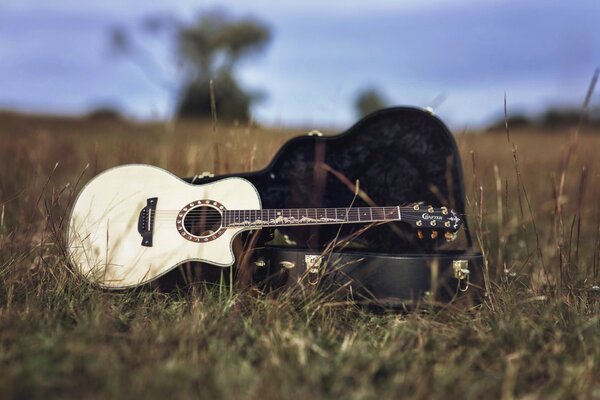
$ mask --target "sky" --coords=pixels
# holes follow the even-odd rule
[[[149,35],[143,28],[143,21],[152,15],[170,15],[189,23],[203,10],[220,7],[239,17],[250,15],[263,21],[272,29],[273,38],[264,53],[243,63],[238,70],[244,88],[262,91],[266,97],[252,109],[256,121],[276,126],[300,126],[313,128],[348,127],[357,120],[353,104],[354,97],[365,87],[374,87],[384,94],[390,104],[433,108],[440,117],[456,129],[480,126],[502,116],[505,95],[509,113],[527,112],[536,113],[553,106],[580,107],[595,68],[600,65],[600,0],[555,1],[551,0],[414,0],[326,1],[224,0],[220,1],[122,0],[87,1],[73,0],[0,0],[0,107],[33,112],[79,114],[103,106],[118,107],[125,115],[138,119],[160,119],[172,117],[181,78],[172,44],[166,36]],[[114,51],[110,44],[110,31],[116,26],[126,28],[143,52],[143,58],[127,57]],[[592,105],[600,105],[600,96],[597,92],[592,99]]]

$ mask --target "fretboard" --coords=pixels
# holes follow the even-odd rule
[[[363,207],[341,208],[316,208],[282,209],[238,210],[228,210],[224,212],[224,226],[229,227],[260,227],[304,225],[311,225],[357,223],[381,222],[390,221],[398,221],[402,220],[402,214],[407,208],[394,206],[392,207]]]

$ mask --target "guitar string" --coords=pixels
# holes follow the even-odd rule
[[[232,213],[225,215],[215,215],[215,213],[199,213],[193,214],[189,213],[183,218],[186,220],[199,220],[203,219],[208,221],[233,220],[237,219],[246,220],[250,219],[257,220],[274,220],[279,218],[288,219],[294,219],[299,220],[303,218],[322,220],[348,219],[348,217],[359,222],[360,218],[369,215],[363,212],[348,212],[347,215],[342,214],[335,217],[327,215],[327,213],[319,215],[311,216],[306,213],[294,215],[290,214],[289,215],[277,214],[273,217],[269,213],[265,214],[261,213],[259,215],[242,212],[238,214]],[[400,215],[400,217],[396,217],[396,213],[387,212],[383,213],[370,214],[370,220],[419,220],[424,218],[407,213],[407,215]],[[172,216],[158,215],[153,214],[154,221],[163,220],[171,221],[178,218]],[[440,216],[442,221],[447,220],[451,220],[452,216]],[[458,216],[463,214],[454,214]]]
[[[260,227],[293,226],[328,224],[352,224],[381,222],[385,223],[392,222],[403,222],[413,223],[419,220],[424,220],[421,216],[413,214],[424,212],[431,214],[427,209],[417,210],[410,206],[385,206],[383,207],[358,207],[336,208],[268,209],[234,210],[226,210],[227,215],[222,215],[220,211],[208,207],[198,210],[191,209],[184,217],[187,223],[209,225],[230,228],[250,226]],[[181,211],[169,210],[153,212],[154,221],[158,223],[171,223]],[[452,214],[444,214],[443,220],[435,220],[440,224],[432,226],[426,220],[423,228],[437,228],[444,229],[452,227],[445,225],[451,217],[447,216]],[[360,216],[367,216],[367,210],[372,217],[362,221]],[[400,207],[400,218],[393,216],[397,211]],[[337,217],[328,217],[330,212],[335,212]],[[441,209],[437,208],[434,212],[442,213]],[[315,217],[308,216],[309,212],[314,213]],[[305,217],[314,221],[302,221]],[[271,212],[275,213],[274,219],[270,217]],[[289,220],[276,222],[280,218]],[[263,218],[265,210],[268,218]],[[295,211],[298,217],[291,215]],[[407,214],[402,217],[402,211]],[[257,212],[262,218],[257,218]],[[256,221],[265,221],[260,224]],[[342,216],[337,215],[341,211]],[[386,219],[386,213],[390,217]]]
[[[331,219],[320,222],[319,218],[314,218],[315,222],[309,221],[303,221],[294,217],[295,221],[269,222],[275,220],[272,218],[266,219],[264,224],[255,222],[261,219],[243,219],[239,221],[225,221],[226,225],[234,227],[238,224],[241,226],[247,226],[247,224],[252,224],[257,226],[270,225],[292,226],[297,225],[340,224],[366,223],[377,222],[415,222],[424,219],[415,217],[408,217],[400,219],[396,218],[382,219],[377,218],[362,220],[335,220]],[[186,222],[194,224],[204,222],[205,225],[221,225],[224,220],[223,218],[193,218],[187,219],[186,217]],[[155,221],[155,223],[173,223],[175,219],[160,219]],[[444,228],[445,227],[444,223],[450,221],[436,220],[436,227]],[[423,225],[430,226],[426,219]]]
[[[321,209],[324,211],[306,210],[308,209],[294,210],[287,209],[282,211],[270,210],[230,210],[224,215],[214,211],[188,212],[184,218],[206,218],[221,219],[225,218],[268,217],[268,219],[273,219],[270,214],[275,213],[274,217],[291,218],[305,217],[317,219],[326,218],[339,218],[339,213],[343,216],[346,214],[352,217],[358,217],[369,214],[375,218],[379,216],[392,215],[397,215],[397,211],[395,208],[390,210],[371,210],[367,211],[355,209],[336,209]],[[404,210],[405,215],[401,212],[400,219],[414,218],[422,219],[422,211],[417,212]],[[157,219],[172,219],[179,214],[172,214],[168,215],[156,212],[151,215]],[[462,216],[465,214],[460,213],[437,215],[434,213],[423,212],[432,215],[445,219],[452,218],[453,215]],[[336,217],[330,216],[331,213],[336,213]],[[414,216],[415,212],[420,215]],[[314,213],[314,216],[309,215]]]
[[[305,209],[297,210],[286,209],[281,211],[273,210],[228,210],[225,215],[214,211],[189,212],[185,214],[185,218],[196,217],[211,217],[215,218],[256,216],[257,217],[269,217],[271,220],[271,213],[275,213],[275,218],[279,217],[288,218],[293,217],[298,218],[297,216],[312,218],[340,218],[331,216],[332,213],[344,215],[346,213],[352,216],[361,215],[368,213],[374,216],[379,215],[388,215],[397,214],[396,208],[389,210],[371,210],[367,211],[363,210],[347,209],[322,209],[318,211]],[[420,214],[425,213],[438,216],[442,218],[450,218],[454,215],[461,216],[465,214],[459,213],[438,215],[442,212],[432,213],[409,210],[401,210],[401,218],[404,212],[406,218],[416,213]],[[153,212],[152,216],[157,219],[177,217],[179,213],[166,214],[158,212]],[[421,215],[416,218],[421,220]],[[310,215],[314,213],[314,217]]]
[[[392,211],[397,211],[398,206],[386,206],[384,207],[330,207],[286,208],[274,208],[268,209],[264,208],[239,210],[224,210],[225,212],[250,211],[285,211],[314,210],[331,210],[329,211],[338,210],[352,210],[350,211],[359,210],[383,210],[388,209]],[[157,214],[179,214],[184,210],[160,210],[154,212]],[[404,207],[400,206],[400,211],[413,212],[428,212],[427,209],[416,210],[412,207]],[[192,209],[188,214],[194,212],[222,212],[214,208],[208,206],[209,210],[196,210]],[[443,211],[435,207],[433,212],[441,213]],[[449,209],[448,212],[453,211]],[[194,208],[200,208],[201,206]]]
[[[408,221],[429,220],[418,216],[402,216],[399,218],[395,216],[376,216],[360,219],[366,215],[358,215],[350,215],[348,219],[344,216],[333,217],[319,216],[314,217],[305,215],[298,216],[285,216],[267,217],[263,218],[251,216],[231,216],[227,217],[215,216],[187,216],[182,219],[189,221],[205,221],[212,222],[225,220],[232,221],[238,220],[237,222],[243,223],[244,221],[255,220],[261,220],[265,221],[281,219],[295,220],[299,221],[303,219],[303,218],[320,221],[335,222],[338,220],[342,220],[339,222],[357,222],[380,221]],[[174,221],[178,218],[152,218],[156,221]],[[435,221],[444,222],[453,220],[449,218],[444,218],[440,219],[435,219]]]
[[[189,220],[194,220],[207,219],[205,220],[240,219],[244,220],[247,219],[276,219],[280,218],[285,219],[298,219],[305,218],[322,220],[323,219],[331,220],[338,219],[347,219],[346,215],[338,215],[337,217],[325,215],[317,215],[315,216],[303,214],[297,215],[277,215],[273,216],[265,215],[252,215],[248,214],[242,215],[241,214],[235,215],[220,216],[207,214],[208,215],[187,215],[182,219]],[[402,220],[413,219],[417,220],[422,219],[426,219],[421,216],[402,215],[399,217],[395,214],[377,215],[361,214],[354,213],[348,215],[349,218],[353,219],[366,217],[368,215],[368,219],[372,219],[376,220],[383,219],[388,220],[386,219],[394,220],[392,219]],[[168,220],[168,221],[180,219],[172,216],[168,217],[157,217],[153,216],[153,220]],[[440,217],[435,220],[446,220],[453,217]]]

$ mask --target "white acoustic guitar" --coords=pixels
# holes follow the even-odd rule
[[[82,190],[75,202],[70,219],[67,237],[68,252],[73,267],[89,281],[106,288],[128,288],[148,282],[187,261],[200,261],[224,267],[234,264],[232,240],[241,231],[266,227],[402,221],[417,227],[433,228],[448,232],[456,232],[462,222],[455,212],[444,207],[436,208],[415,204],[404,206],[338,208],[276,209],[261,209],[261,199],[255,187],[246,179],[233,177],[202,185],[190,184],[162,169],[146,165],[127,165],[110,169],[91,180]]]

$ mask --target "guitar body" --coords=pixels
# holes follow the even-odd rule
[[[161,169],[146,165],[129,165],[110,169],[94,178],[84,187],[76,200],[72,211],[67,238],[70,260],[75,269],[88,280],[106,288],[126,288],[140,285],[164,274],[178,265],[188,261],[201,261],[220,266],[229,266],[235,262],[231,246],[232,239],[240,232],[249,229],[244,227],[223,229],[217,238],[200,242],[192,241],[183,236],[178,229],[175,216],[191,204],[198,201],[214,201],[229,209],[261,209],[260,198],[253,185],[244,179],[233,177],[202,185],[192,185]],[[151,222],[147,221],[152,227],[151,246],[142,245],[143,237],[140,231],[140,211],[146,207],[148,199],[157,199]]]

